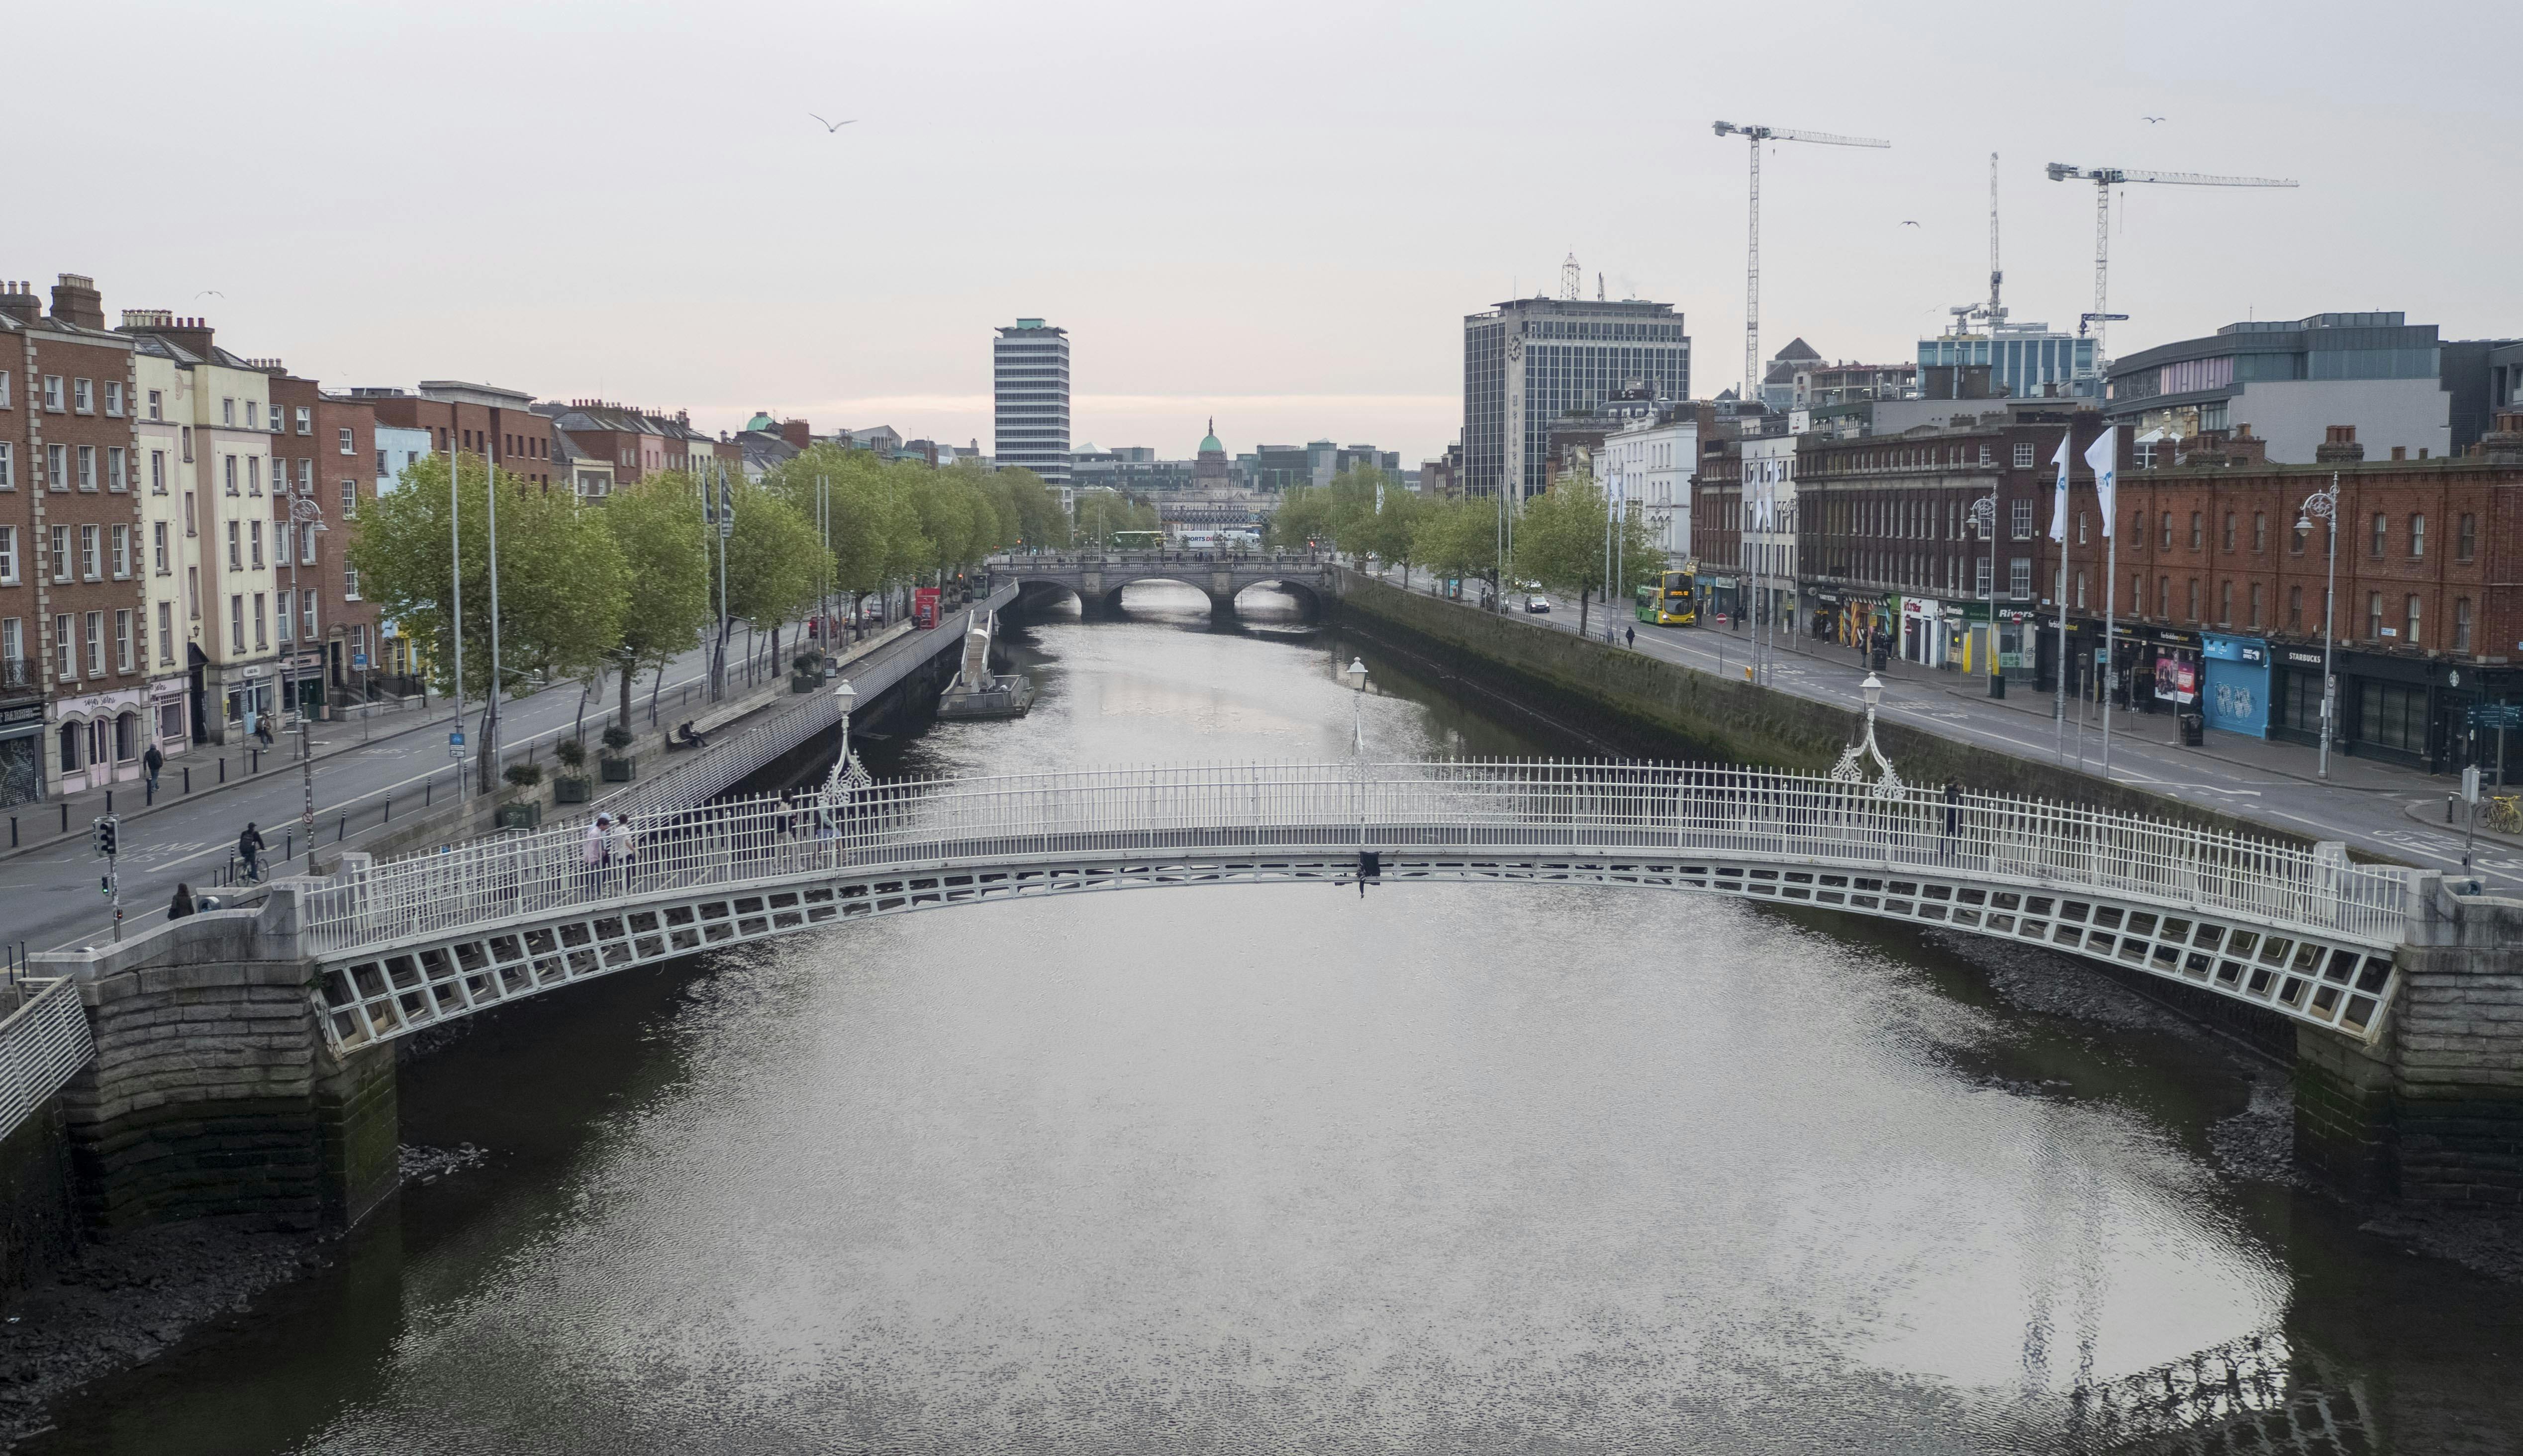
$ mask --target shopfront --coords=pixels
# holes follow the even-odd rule
[[[1840,642],[1852,646],[1871,644],[1879,632],[1891,640],[1897,652],[1899,624],[1893,598],[1848,595],[1838,605],[1837,617]]]
[[[44,796],[44,705],[38,700],[0,707],[0,807],[39,802]]]
[[[227,686],[224,696],[224,743],[237,741],[236,735],[253,733],[262,721],[273,712],[277,690],[272,664],[265,663],[243,668]]]
[[[2309,746],[2319,746],[2324,678],[2324,654],[2320,648],[2286,645],[2273,648],[2269,654],[2271,673],[2268,738]]]
[[[1738,579],[1731,576],[1710,576],[1702,579],[1705,585],[1707,597],[1702,614],[1703,621],[1713,622],[1722,617],[1725,625],[1733,626],[1741,622],[1744,593]]]
[[[283,670],[286,675],[283,697],[292,712],[320,720],[326,700],[326,665],[324,651],[315,650],[301,653]]]
[[[189,743],[191,727],[187,710],[189,682],[184,678],[170,678],[152,682],[150,689],[150,726],[163,754],[171,757],[184,752]]]
[[[1836,641],[1841,628],[1841,613],[1845,604],[1841,592],[1816,589],[1810,592],[1810,603],[1805,629],[1814,639],[1825,642]]]
[[[59,793],[71,793],[139,776],[148,731],[146,692],[136,688],[57,700],[52,709]]]
[[[2206,728],[2261,738],[2268,736],[2271,676],[2268,647],[2262,639],[2204,634],[2201,656],[2205,676],[2201,697]]]
[[[2178,713],[2196,710],[2204,681],[2202,665],[2203,642],[2200,634],[2132,625],[2118,630],[2126,642],[2119,650],[2126,707],[2140,713]]]

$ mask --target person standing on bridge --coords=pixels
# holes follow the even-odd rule
[[[1958,780],[1949,776],[1943,788],[1944,804],[1944,843],[1939,847],[1944,855],[1951,855],[1959,835],[1959,818],[1961,803],[1961,792]]]
[[[599,813],[590,824],[584,840],[582,856],[591,888],[600,888],[604,881],[611,855],[610,836],[612,818],[609,813]]]

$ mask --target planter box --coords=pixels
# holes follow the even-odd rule
[[[792,693],[799,694],[808,694],[818,691],[823,685],[822,678],[818,675],[791,674],[790,679]]]
[[[531,829],[539,826],[542,816],[541,800],[524,800],[499,806],[496,812],[496,825],[501,829]]]
[[[629,782],[635,778],[635,760],[630,757],[607,757],[599,760],[601,781],[610,783]]]
[[[591,794],[590,780],[582,776],[560,776],[553,780],[553,796],[555,804],[576,804],[589,802]]]

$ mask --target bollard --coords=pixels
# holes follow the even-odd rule
[[[434,777],[424,780],[424,809],[429,808],[431,801],[432,793],[434,789]]]
[[[284,863],[294,858],[294,830],[284,832],[284,854],[282,858]]]
[[[189,774],[189,765],[184,765],[182,769],[182,790],[187,796],[190,792]]]
[[[347,813],[343,813],[337,826],[337,844],[341,843],[347,831]]]
[[[391,791],[384,796],[383,811],[381,818],[381,823],[390,823],[391,816]]]
[[[66,800],[60,805],[61,815],[61,831],[68,834],[70,826],[69,805]]]
[[[106,791],[105,802],[106,815],[110,817],[114,815],[114,793],[110,786]]]
[[[226,761],[223,755],[218,761],[218,782],[224,783],[225,777],[225,767]]]

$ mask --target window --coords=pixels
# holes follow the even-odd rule
[[[109,381],[106,387],[106,415],[119,418],[124,413],[125,399],[125,386],[119,381]]]
[[[68,488],[68,471],[66,446],[59,445],[48,445],[45,457],[46,485],[51,492],[65,492]]]
[[[344,598],[349,601],[360,601],[358,576],[357,568],[346,566],[344,573]]]
[[[152,450],[150,456],[150,466],[151,494],[166,495],[166,456],[164,450]]]
[[[1989,595],[1991,583],[1991,562],[1984,558],[1980,558],[1974,561],[1974,590],[1976,597],[1984,599]]]
[[[285,653],[293,644],[293,618],[291,610],[291,593],[284,590],[280,594],[278,611],[276,615],[276,639]]]
[[[153,574],[161,576],[170,575],[167,525],[164,522],[157,522],[152,525],[153,542]]]
[[[12,377],[10,371],[0,369],[0,408],[12,408],[11,381]],[[17,619],[9,619],[13,622]]]
[[[224,476],[224,493],[230,496],[240,495],[240,480],[237,457],[230,454],[223,456]]]
[[[182,460],[186,463],[192,463],[195,458],[192,427],[188,426],[179,426],[179,435]]]
[[[2230,553],[2236,549],[2236,517],[2234,512],[2228,511],[2223,516],[2221,545],[2223,551]]]
[[[2076,573],[2074,587],[2074,606],[2082,610],[2086,605],[2087,573],[2080,571]]]
[[[264,566],[263,541],[263,524],[260,519],[248,523],[250,553],[252,567],[259,570]]]
[[[16,486],[14,472],[14,450],[11,442],[0,441],[0,490],[14,490]]]
[[[2404,645],[2414,647],[2421,644],[2421,595],[2411,592],[2405,599],[2405,619]]]
[[[2288,587],[2288,630],[2299,632],[2303,631],[2303,593],[2301,586]]]
[[[246,456],[246,466],[248,486],[248,495],[260,497],[262,493],[262,460],[261,456]]]
[[[24,671],[20,665],[25,663],[23,624],[21,618],[0,619],[0,662],[14,671]]]
[[[43,381],[44,407],[47,411],[58,413],[65,409],[64,382],[62,376],[46,375]]]
[[[2456,652],[2468,652],[2472,650],[2472,603],[2470,597],[2455,598],[2452,649]]]
[[[112,525],[110,539],[114,577],[118,580],[125,580],[131,576],[130,538],[130,527],[126,524]]]
[[[171,665],[173,661],[173,635],[171,628],[171,603],[162,601],[156,606],[158,661],[160,665]]]
[[[57,583],[71,581],[70,529],[67,525],[54,525],[49,528],[52,579]]]
[[[2190,516],[2189,531],[2189,545],[2192,550],[2200,550],[2204,544],[2203,512],[2193,511]]]
[[[232,427],[236,424],[236,400],[232,398],[223,398],[221,402],[222,410],[222,425]]]
[[[2132,615],[2143,616],[2145,601],[2143,575],[2133,574],[2131,580],[2130,608]]]
[[[2186,582],[2186,620],[2196,623],[2201,618],[2200,603],[2200,579],[2192,578]]]
[[[152,421],[163,421],[163,391],[151,390],[146,394],[147,418]]]
[[[20,582],[16,528],[12,526],[0,526],[0,585],[16,585]]]
[[[2472,560],[2475,554],[2476,539],[2476,516],[2470,513],[2464,513],[2459,516],[2457,524],[2456,554],[2458,559],[2465,562]],[[0,485],[6,484],[5,467],[0,467]]]
[[[2171,512],[2166,511],[2162,514],[2161,523],[2162,538],[2161,542],[2161,549],[2170,550],[2173,543],[2173,518]]]
[[[311,435],[311,407],[299,404],[294,410],[296,434],[303,437]]]
[[[2359,682],[2356,738],[2380,746],[2415,753],[2424,752],[2427,743],[2426,687],[2366,681]]]
[[[121,446],[108,446],[107,451],[107,489],[115,493],[126,492],[128,485],[126,471],[126,449]]]
[[[2080,510],[2077,514],[2076,523],[2076,540],[2079,545],[2087,543],[2087,520],[2085,512]]]
[[[117,670],[124,674],[134,669],[133,615],[131,609],[117,609],[115,616],[115,639]]]
[[[2255,553],[2265,552],[2267,520],[2265,512],[2255,512],[2253,531],[2253,544],[2252,548]]]
[[[257,592],[253,597],[256,650],[266,650],[269,643],[266,628],[267,597],[265,593]]]
[[[241,571],[243,567],[241,547],[241,523],[229,520],[226,524],[227,562],[229,571]]]
[[[244,404],[246,428],[258,430],[263,428],[260,422],[260,402],[249,399]]]
[[[2370,554],[2375,558],[2380,559],[2385,553],[2388,531],[2388,519],[2386,515],[2378,512],[2372,517],[2371,530]]]
[[[74,618],[67,614],[57,614],[54,618],[54,639],[57,676],[65,681],[76,678],[74,647],[72,635]]]
[[[301,525],[300,565],[314,565],[316,560],[316,526],[311,522]]]
[[[302,594],[303,634],[309,640],[314,640],[319,636],[318,618],[318,590],[309,587]]]
[[[231,651],[243,649],[245,638],[244,595],[240,594],[231,594],[231,628],[229,647]]]
[[[188,565],[186,572],[186,597],[188,621],[201,621],[201,596],[199,587],[199,566]]]
[[[185,529],[185,534],[188,539],[198,536],[194,493],[187,491],[183,495],[183,518]]]
[[[93,414],[95,410],[95,394],[93,381],[85,378],[73,379],[73,411],[80,414]]]
[[[2018,442],[2013,448],[2013,466],[2018,469],[2029,469],[2035,464],[2035,447],[2030,442]]]
[[[76,446],[76,474],[77,490],[92,493],[98,487],[96,446],[83,445]]]
[[[353,428],[343,427],[338,430],[339,452],[344,455],[353,455],[355,451],[355,441]],[[382,470],[384,456],[381,450],[379,454],[380,469]]]
[[[2031,594],[2031,559],[2027,557],[2015,557],[2010,559],[2010,595],[2016,599],[2027,599]]]
[[[105,670],[105,653],[103,613],[98,610],[84,613],[82,622],[88,677],[103,677]]]
[[[2369,640],[2381,640],[2384,632],[2382,596],[2379,591],[2369,592],[2367,611],[2367,629],[2366,635]]]
[[[341,516],[348,521],[357,518],[357,497],[356,480],[346,479],[341,482]]]
[[[381,478],[388,474],[389,469],[388,452],[385,448],[381,447],[376,450],[376,472]]]
[[[2413,514],[2410,520],[2409,542],[2409,554],[2412,559],[2423,559],[2425,551],[2426,517],[2422,514]]]
[[[2033,503],[2027,498],[2011,502],[2011,525],[2013,540],[2031,540],[2033,528],[2032,515]]]

